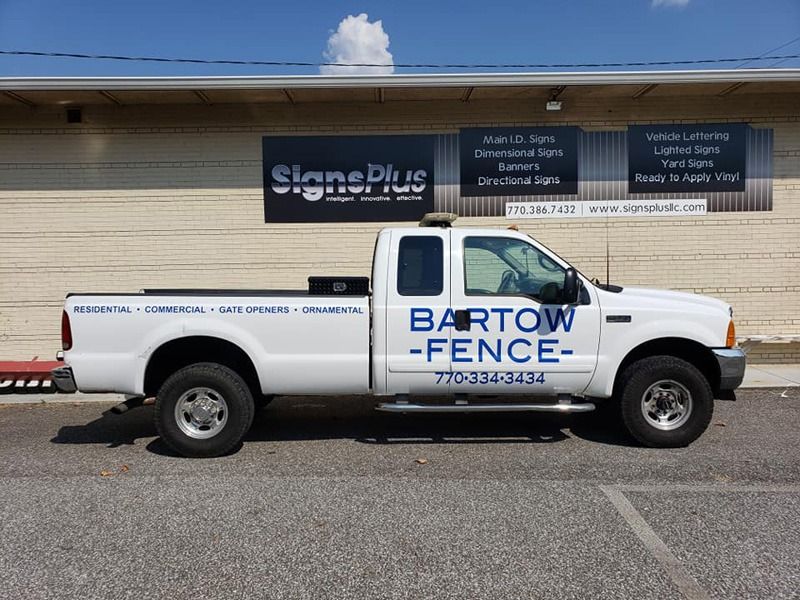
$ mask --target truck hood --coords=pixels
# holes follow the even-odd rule
[[[691,305],[704,307],[708,309],[716,309],[725,313],[726,316],[730,314],[730,305],[724,301],[711,297],[697,294],[675,291],[633,287],[626,287],[619,293],[623,298],[635,301],[638,298],[654,301],[662,300],[666,303],[672,305],[676,303],[683,303]]]

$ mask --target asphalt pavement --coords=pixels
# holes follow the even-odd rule
[[[0,405],[0,599],[60,598],[618,598],[799,598],[800,587],[800,388],[739,391],[737,401],[718,401],[712,425],[703,437],[686,449],[661,450],[636,447],[611,418],[601,415],[399,415],[375,413],[372,398],[280,398],[259,414],[246,442],[235,453],[218,459],[190,460],[174,456],[156,437],[149,406],[116,417],[105,413],[111,404],[79,403]]]

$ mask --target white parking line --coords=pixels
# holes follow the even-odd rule
[[[800,493],[800,485],[792,484],[739,485],[735,484],[676,484],[654,485],[640,485],[634,484],[624,485],[599,486],[605,490],[606,488],[624,492],[654,493],[659,492],[695,492],[720,493]]]
[[[623,492],[632,492],[653,493],[657,492],[740,493],[800,493],[800,486],[796,485],[709,485],[672,484],[668,485],[600,485],[601,489],[651,553],[664,568],[670,578],[687,600],[710,600],[710,596],[691,575],[625,496]]]
[[[664,568],[670,578],[687,600],[712,600],[708,594],[682,565],[678,559],[671,551],[617,487],[613,486],[600,486],[601,489],[647,548]]]

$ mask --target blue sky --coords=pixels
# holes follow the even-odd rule
[[[389,57],[396,63],[604,62],[609,61],[671,60],[758,55],[800,35],[800,0],[553,0],[341,1],[285,1],[127,0],[0,0],[0,49],[227,59],[322,61],[327,48],[329,56]],[[317,74],[315,67],[276,68],[140,63],[0,56],[0,76]],[[780,54],[800,54],[800,40],[776,52]],[[346,16],[367,13],[370,21],[349,20],[340,28]],[[328,40],[337,29],[341,34],[330,49]],[[778,65],[800,67],[800,59]],[[397,68],[395,72],[420,72]]]

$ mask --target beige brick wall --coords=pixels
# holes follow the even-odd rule
[[[59,347],[59,319],[63,297],[67,291],[130,291],[145,287],[305,287],[308,273],[369,274],[374,235],[384,224],[328,224],[280,225],[263,223],[260,138],[266,132],[370,132],[393,131],[452,132],[464,125],[573,124],[590,129],[621,128],[630,123],[743,121],[775,129],[774,211],[757,213],[719,213],[695,219],[653,218],[602,220],[524,221],[519,225],[587,273],[604,279],[606,238],[611,250],[611,281],[712,294],[734,304],[739,334],[800,334],[800,98],[796,95],[735,94],[729,97],[600,97],[568,89],[562,114],[545,113],[538,102],[399,102],[352,104],[212,106],[85,107],[83,125],[66,126],[61,110],[9,108],[0,113],[0,359],[50,358]],[[764,352],[765,359],[800,360],[800,344],[782,344],[779,352]],[[476,218],[459,220],[460,225],[508,225],[504,218]]]

